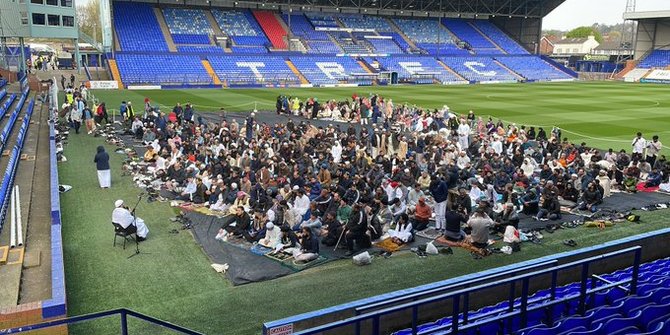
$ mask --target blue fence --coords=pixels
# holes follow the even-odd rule
[[[0,108],[0,119],[3,119],[9,109],[9,108],[16,98],[16,94],[12,94],[9,98]]]
[[[411,311],[412,334],[417,334],[420,319],[419,312],[419,307],[451,300],[451,324],[433,328],[431,332],[448,330],[452,334],[473,329],[484,324],[499,323],[499,327],[503,327],[503,321],[509,321],[518,316],[521,320],[521,328],[526,328],[528,313],[550,307],[573,300],[578,300],[578,311],[583,314],[586,309],[586,300],[588,295],[630,283],[630,294],[636,293],[638,276],[642,250],[640,246],[628,248],[533,272],[438,295],[378,310],[293,333],[302,335],[315,334],[338,329],[343,327],[356,326],[357,334],[360,334],[360,327],[362,323],[371,323],[371,334],[376,335],[381,334],[380,321],[383,316],[405,311]],[[589,268],[592,263],[631,253],[634,254],[633,261],[633,273],[631,279],[625,279],[615,282],[606,282],[602,285],[595,287],[589,287]],[[484,314],[476,320],[469,320],[468,315],[470,309],[469,298],[470,294],[501,286],[509,286],[509,308],[507,312],[493,316]],[[578,267],[581,271],[580,290],[579,295],[560,298],[556,297],[559,271],[571,270]],[[530,286],[530,281],[537,277],[551,275],[551,300],[529,306]],[[515,290],[518,283],[521,284],[520,306],[516,307],[514,302],[516,298]],[[512,322],[507,322],[510,327]]]
[[[13,128],[27,98],[29,91],[25,91],[22,95],[9,119],[9,120],[0,134],[0,142],[2,146],[0,150],[4,150],[8,140]]]
[[[153,325],[168,329],[180,334],[195,335],[203,335],[203,333],[197,332],[187,328],[183,327],[155,318],[127,309],[117,309],[108,311],[67,318],[14,328],[6,329],[1,333],[10,334],[19,334],[44,329],[48,329],[65,325],[70,325],[94,320],[117,316],[121,317],[119,326],[122,335],[128,335],[130,330],[128,326],[128,317],[132,317],[149,323]]]
[[[62,242],[61,227],[61,220],[59,182],[56,144],[55,139],[55,125],[50,121],[49,128],[50,156],[50,187],[51,209],[51,273],[52,288],[51,299],[42,301],[42,315],[43,319],[47,319],[57,317],[63,317],[67,314],[66,301],[66,297]]]

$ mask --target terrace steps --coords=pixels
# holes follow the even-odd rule
[[[418,49],[418,48],[414,42],[408,37],[392,19],[388,18],[387,19],[387,20],[394,31],[395,32],[399,34],[408,44],[412,49]]]
[[[309,84],[309,82],[304,76],[298,69],[290,60],[286,60],[286,63],[287,65],[291,70],[298,78],[303,85]]]
[[[505,69],[509,72],[511,73],[515,76],[520,80],[524,80],[527,78],[525,78],[511,69],[501,62],[497,61],[499,60],[494,59],[494,63],[495,63]]]
[[[440,65],[453,74],[458,78],[464,81],[469,81],[466,79],[458,73],[446,65],[445,63],[438,59],[437,61],[439,65]]]
[[[216,85],[222,85],[221,81],[217,75],[216,74],[209,61],[205,59],[201,60],[203,66],[206,71],[210,76],[212,78],[212,82]]]
[[[121,78],[120,71],[119,71],[117,63],[115,59],[109,59],[108,62],[109,66],[112,76],[112,80],[115,80],[118,84],[119,89],[123,89],[123,84]]]
[[[482,36],[498,49],[505,54],[509,54],[502,48],[493,40],[487,35],[479,29],[476,25],[471,23],[472,22],[468,22],[469,27],[470,26]]]
[[[154,7],[153,9],[157,20],[164,38],[167,44],[168,48],[170,52],[177,52],[177,49],[164,17],[162,10],[158,7]]]
[[[366,72],[371,74],[374,73],[367,64],[363,61],[362,60],[358,60],[357,62]]]

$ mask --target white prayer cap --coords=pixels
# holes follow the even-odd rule
[[[120,199],[115,201],[115,206],[116,208],[121,207],[124,203],[124,201]]]
[[[296,184],[294,187],[293,185],[293,190],[297,191],[299,188],[298,184],[297,186]]]
[[[232,183],[231,186],[234,190],[235,189],[237,188],[237,184],[236,183]]]
[[[275,225],[271,222],[268,222],[266,225],[266,229],[269,230],[273,230],[274,226]]]

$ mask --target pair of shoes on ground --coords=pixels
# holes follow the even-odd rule
[[[577,246],[577,244],[574,240],[570,239],[569,240],[565,240],[564,239],[563,244],[567,246],[573,247]]]
[[[228,233],[226,232],[222,233],[220,233],[216,235],[215,239],[219,241],[224,241],[224,242],[228,240]]]

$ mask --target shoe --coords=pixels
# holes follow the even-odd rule
[[[574,240],[570,239],[571,240],[565,240],[564,239],[563,244],[567,246],[573,247],[577,246],[577,244]]]
[[[446,254],[450,254],[449,255],[453,254],[453,251],[451,247],[447,247],[442,249],[441,248],[440,253]]]
[[[354,255],[354,251],[348,250],[350,251],[348,251],[344,254],[346,257],[350,257],[350,256]]]
[[[385,252],[384,252],[380,255],[384,258],[387,259],[391,257],[392,255],[392,253],[387,251]]]

